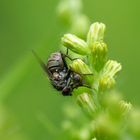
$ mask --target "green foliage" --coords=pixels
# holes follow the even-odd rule
[[[139,108],[132,108],[131,104],[124,101],[119,92],[108,90],[114,86],[116,80],[109,77],[115,74],[121,67],[114,67],[116,70],[108,75],[103,68],[104,64],[109,64],[107,54],[113,58],[122,62],[124,71],[121,73],[121,77],[118,81],[117,87],[125,93],[126,98],[139,105],[139,46],[139,1],[137,0],[131,1],[123,0],[114,1],[110,0],[106,1],[83,1],[84,3],[80,0],[61,0],[61,6],[57,9],[57,13],[65,22],[61,22],[62,26],[56,19],[55,11],[58,0],[43,0],[39,1],[35,0],[31,0],[17,1],[0,1],[0,19],[1,17],[0,32],[0,106],[0,139],[5,140],[39,140],[49,139],[53,140],[60,139],[91,140],[106,139],[104,136],[108,136],[111,140],[116,138],[124,140],[140,140],[140,134],[139,123],[140,113]],[[32,49],[36,50],[42,58],[46,58],[52,52],[59,50],[60,37],[67,33],[73,34],[87,43],[87,36],[90,25],[91,24],[90,19],[105,22],[108,28],[106,36],[107,43],[110,48],[108,53],[108,48],[102,37],[94,42],[94,44],[90,49],[94,55],[86,61],[86,55],[80,55],[69,51],[69,55],[73,57],[80,58],[77,62],[82,61],[86,67],[83,71],[93,72],[94,76],[85,76],[84,78],[89,85],[93,82],[95,84],[91,85],[96,89],[90,89],[82,87],[75,91],[74,89],[73,98],[64,98],[52,88],[46,78],[31,52]],[[82,111],[78,106],[74,104],[73,100],[78,102],[82,109]],[[97,124],[99,132],[95,128],[95,119]],[[97,36],[98,35],[103,32],[96,32]],[[107,84],[111,80],[112,85]],[[64,114],[60,111],[64,108]],[[62,129],[59,127],[62,122]],[[107,77],[100,80],[101,77]],[[107,91],[105,92],[107,85],[108,85]],[[89,15],[87,17],[84,12]],[[100,131],[102,135],[98,135]],[[84,5],[85,11],[83,10]]]

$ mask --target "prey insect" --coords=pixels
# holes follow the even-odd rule
[[[73,71],[69,68],[68,67],[65,60],[65,57],[67,57],[72,60],[69,56],[64,54],[60,52],[58,52],[52,53],[48,59],[47,63],[45,63],[39,58],[37,54],[33,51],[33,53],[38,60],[40,64],[43,69],[47,74],[51,83],[56,90],[61,91],[63,96],[71,96],[72,94],[73,89],[76,88],[81,87],[79,86],[84,86],[83,80],[81,75]]]

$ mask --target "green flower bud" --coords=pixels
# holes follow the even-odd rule
[[[120,128],[118,124],[117,126],[117,123],[113,120],[109,114],[105,112],[101,112],[98,116],[98,117],[95,118],[96,125],[95,134],[99,134],[101,135],[96,135],[97,139],[98,140],[98,139],[101,140],[119,140],[119,134],[118,136]]]
[[[89,18],[85,15],[79,15],[73,19],[72,25],[70,31],[71,33],[75,34],[80,37],[83,38],[85,38],[89,28],[90,24]]]
[[[65,34],[63,38],[62,36],[62,44],[69,49],[70,49],[75,52],[79,54],[85,55],[89,53],[89,48],[87,47],[87,43],[83,40],[74,35],[70,34]]]
[[[61,0],[57,8],[57,12],[58,16],[62,19],[60,20],[63,20],[63,22],[70,24],[73,22],[73,18],[78,15],[79,15],[80,11],[81,13],[82,8],[82,4],[81,0]]]
[[[112,88],[115,84],[115,80],[112,78],[108,76],[105,76],[101,78],[99,82],[99,86],[100,90],[104,90]]]
[[[103,72],[105,74],[111,76],[109,77],[114,77],[122,68],[121,64],[116,61],[112,60],[108,60],[104,67]]]
[[[71,69],[76,72],[80,74],[92,74],[92,73],[87,64],[85,64],[81,59],[77,59],[73,61],[70,65]]]
[[[128,103],[122,100],[122,101],[119,102],[121,114],[125,115],[126,113],[127,115],[128,111],[129,113],[132,108],[132,104],[130,103]]]
[[[120,107],[119,103],[122,99],[122,98],[121,94],[117,91],[112,90],[114,91],[108,92],[106,94],[100,95],[104,97],[101,99],[102,105],[103,106],[108,109],[108,113],[112,116],[110,117],[114,117],[113,118],[118,120],[120,117],[121,116],[122,118],[122,111],[120,111]]]
[[[77,96],[77,103],[81,106],[84,111],[86,111],[86,113],[87,113],[92,116],[93,116],[96,110],[96,106],[93,99],[93,96],[87,93],[83,93]]]
[[[103,59],[106,55],[108,50],[107,45],[103,42],[95,42],[92,47],[91,50],[91,51],[93,54],[94,55],[97,57],[102,57]]]
[[[91,48],[91,52],[92,54],[89,58],[93,68],[97,71],[99,72],[103,67],[105,62],[106,62],[106,56],[108,49],[107,50],[107,45],[103,42],[97,42],[93,43],[93,44]]]
[[[73,71],[78,73],[82,75],[84,79],[86,84],[91,85],[92,85],[92,84],[94,80],[92,75],[92,71],[90,69],[87,64],[85,64],[81,59],[77,59],[73,61],[70,65],[70,67]]]
[[[89,47],[93,47],[92,46],[94,42],[99,41],[97,42],[103,41],[105,29],[105,24],[96,22],[97,23],[93,23],[90,27],[90,29],[87,36],[87,42]]]
[[[99,88],[103,90],[111,88],[115,83],[115,79],[114,79],[116,75],[121,69],[122,68],[121,64],[116,61],[110,60],[108,60],[105,65],[103,69],[100,74],[99,87]]]

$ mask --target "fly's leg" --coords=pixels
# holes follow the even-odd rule
[[[69,49],[67,47],[66,54],[63,54],[64,59],[65,57],[72,61],[79,59],[80,58],[72,58],[67,54],[69,53]]]

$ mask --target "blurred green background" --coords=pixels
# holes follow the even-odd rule
[[[0,0],[0,103],[0,139],[5,140],[37,140],[56,139],[57,133],[55,127],[59,128],[64,116],[62,109],[66,102],[71,102],[72,99],[68,97],[62,97],[58,92],[51,88],[50,84],[42,70],[30,51],[33,49],[37,50],[41,57],[46,60],[51,52],[59,49],[61,36],[66,32],[66,30],[57,17],[56,8],[59,2],[58,0],[23,0],[25,1],[17,0]],[[140,43],[139,39],[140,29],[140,17],[139,19],[140,10],[139,6],[140,2],[139,0],[116,0],[118,1],[110,0],[83,0],[84,12],[90,19],[93,22],[97,21],[105,23],[107,27],[105,38],[109,48],[109,57],[122,63],[123,69],[117,80],[117,87],[124,95],[126,99],[135,105],[140,105],[140,90],[139,85],[140,81],[139,77],[140,65]]]

